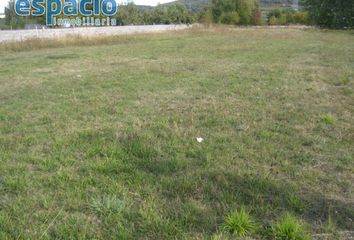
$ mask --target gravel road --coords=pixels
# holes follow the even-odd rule
[[[30,39],[41,38],[59,38],[67,36],[97,36],[120,35],[125,35],[137,33],[150,33],[157,32],[172,31],[181,30],[189,28],[189,25],[159,25],[137,26],[127,26],[105,27],[93,27],[73,28],[51,29],[44,29],[22,30],[0,31],[0,42],[11,41],[22,41]]]

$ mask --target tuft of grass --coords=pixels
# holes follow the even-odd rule
[[[334,116],[333,116],[329,114],[325,114],[327,115],[322,116],[321,121],[322,122],[328,125],[331,125],[335,123],[335,119]]]
[[[121,212],[127,207],[126,202],[118,198],[118,197],[114,195],[112,196],[105,196],[100,198],[92,199],[91,207],[94,211],[95,212],[102,215],[109,215],[113,213],[119,213]]]
[[[289,194],[288,201],[293,210],[298,213],[303,213],[305,209],[305,205],[303,201],[296,195],[295,194],[291,194],[290,196]]]
[[[323,229],[325,233],[330,235],[333,239],[339,239],[338,230],[338,229],[337,225],[332,216],[331,212],[329,212],[328,219],[326,223],[324,224]]]
[[[135,135],[131,135],[133,136],[130,136],[126,139],[124,139],[124,144],[127,152],[136,157],[140,159],[147,160],[152,158],[157,155],[156,151],[153,147],[148,144],[147,145],[147,140],[140,136]]]
[[[302,224],[298,219],[293,216],[289,214],[285,214],[280,220],[272,229],[274,238],[276,240],[306,240],[311,239],[310,237],[305,230],[303,225]]]
[[[345,77],[339,78],[337,82],[335,82],[335,86],[347,86],[352,80],[352,78],[348,76],[343,76]]]
[[[223,233],[216,233],[210,237],[210,240],[228,240],[230,239],[230,235],[226,233],[227,234]]]
[[[243,206],[240,210],[236,210],[231,213],[226,217],[225,222],[223,228],[226,231],[230,233],[240,237],[244,237],[250,234],[256,230],[256,224],[255,222],[250,215],[245,209]]]

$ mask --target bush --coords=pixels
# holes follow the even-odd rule
[[[212,15],[211,10],[209,7],[205,7],[199,12],[197,21],[201,23],[209,24],[213,23],[213,19]]]
[[[117,12],[116,17],[118,21],[119,25],[126,25],[149,24],[180,24],[182,23],[187,24],[191,23],[195,21],[195,17],[193,13],[189,12],[185,6],[181,4],[171,4],[166,6],[162,5],[155,8],[151,10],[150,9],[146,10],[139,10],[137,6],[133,3],[128,3],[128,4],[120,6],[120,10]]]
[[[250,25],[255,24],[260,22],[260,14],[257,0],[212,0],[211,9],[211,14],[214,22],[218,23],[237,24]]]
[[[271,25],[277,25],[277,18],[275,16],[271,16],[268,21],[268,24]]]
[[[304,24],[308,24],[309,23],[308,18],[308,13],[306,12],[297,12],[293,14],[293,19],[294,23]]]
[[[239,14],[235,11],[233,12],[226,12],[222,13],[222,15],[220,17],[220,22],[224,24],[238,24],[240,22],[240,18]]]
[[[296,12],[291,9],[279,10],[281,9],[273,9],[268,13],[267,17],[268,21],[268,25],[279,25],[298,24],[308,24],[308,16],[306,12]]]

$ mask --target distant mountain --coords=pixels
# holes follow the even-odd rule
[[[141,11],[150,10],[154,8],[154,7],[146,5],[136,5],[137,9]]]
[[[173,4],[180,4],[184,5],[190,10],[195,12],[201,10],[211,2],[211,0],[178,0],[164,4],[160,4],[166,6]],[[262,9],[272,8],[279,7],[291,7],[294,2],[298,3],[298,0],[259,0],[260,5]]]
[[[210,1],[211,0],[176,0],[178,1],[168,2],[170,3],[160,4],[166,6],[173,4],[181,4],[185,6],[189,10],[195,12],[203,9],[203,7],[207,6]]]

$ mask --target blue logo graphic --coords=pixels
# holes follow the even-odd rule
[[[58,16],[62,16],[71,17],[76,16],[76,19],[72,19],[66,18],[71,25],[102,25],[106,24],[109,25],[109,21],[109,17],[113,16],[117,13],[118,9],[117,5],[116,0],[15,0],[15,12],[20,16],[46,16],[46,24],[49,26],[61,25],[58,23],[65,23],[62,18],[55,19]],[[94,18],[94,16],[101,16],[103,15],[108,18],[103,18],[105,19]]]

